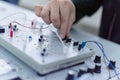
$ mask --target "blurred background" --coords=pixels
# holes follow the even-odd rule
[[[86,16],[82,19],[81,19],[77,25],[81,26],[80,27],[80,29],[81,29],[89,33],[89,32],[95,35],[98,35],[99,29],[101,18],[102,6],[98,11],[91,16],[90,17]],[[34,11],[34,6],[37,4],[41,4],[42,5],[46,4],[49,0],[2,0],[16,5],[17,5],[21,7],[23,7]]]

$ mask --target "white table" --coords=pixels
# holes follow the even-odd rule
[[[120,66],[120,45],[117,44],[110,41],[108,41],[104,39],[98,37],[86,32],[80,30],[77,26],[77,25],[72,26],[75,28],[71,30],[71,37],[75,38],[75,39],[80,41],[80,42],[92,40],[97,41],[103,44],[103,45],[105,49],[105,51],[107,55],[110,59],[115,61],[117,62],[117,66]],[[30,19],[33,19],[38,18],[34,13],[34,12],[27,10],[23,8],[12,5],[4,2],[0,1],[0,20],[7,15],[19,12],[23,12],[24,13],[28,15],[26,16]],[[56,73],[54,73],[50,75],[41,77],[35,76],[38,78],[33,78],[37,80],[37,79],[40,80],[64,80],[67,74],[68,70],[69,70],[71,69],[67,69]],[[95,49],[98,54],[101,54],[101,51],[94,45],[93,44],[89,44],[90,47],[94,49]],[[22,63],[19,63],[23,66],[26,66],[26,64]],[[0,25],[5,25],[1,22],[3,21],[0,21]],[[79,66],[77,66],[73,68],[77,68],[78,70]],[[30,69],[27,65],[28,68],[28,71],[30,71],[31,67]],[[31,71],[31,73],[36,73],[33,71]],[[10,52],[6,51],[7,54],[10,54],[8,53]],[[2,49],[1,46],[0,49]],[[2,53],[1,51],[0,53]],[[98,77],[100,77],[99,75]],[[31,78],[30,80],[32,80]]]

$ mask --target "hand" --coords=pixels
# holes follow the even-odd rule
[[[72,25],[75,20],[75,9],[74,5],[71,0],[50,0],[47,4],[42,6],[43,5],[36,5],[35,8],[35,12],[37,16],[42,17],[43,20],[48,24],[53,23],[53,24],[56,28],[60,28],[60,34],[61,38],[62,38],[66,37],[64,36],[69,37],[70,30]]]

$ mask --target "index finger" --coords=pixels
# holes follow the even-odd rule
[[[60,4],[60,12],[61,16],[60,14],[61,18],[61,22],[60,33],[61,38],[65,38],[63,37],[67,36],[67,29],[69,25],[69,18],[71,13],[70,12],[70,8],[67,4],[66,6],[66,2],[65,4],[64,2]]]
[[[37,16],[41,17],[41,15],[40,14],[43,8],[43,6],[37,4],[36,6],[35,4],[35,12]]]

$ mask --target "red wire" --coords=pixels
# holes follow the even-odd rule
[[[18,21],[14,21],[10,23],[15,23],[26,28],[32,28],[32,26],[29,27],[21,24],[22,23],[16,22]],[[41,29],[45,29],[49,27],[48,25],[47,27]],[[33,28],[36,29],[40,29],[38,28]]]
[[[10,24],[10,38],[14,37],[13,36],[12,24],[11,22]]]

